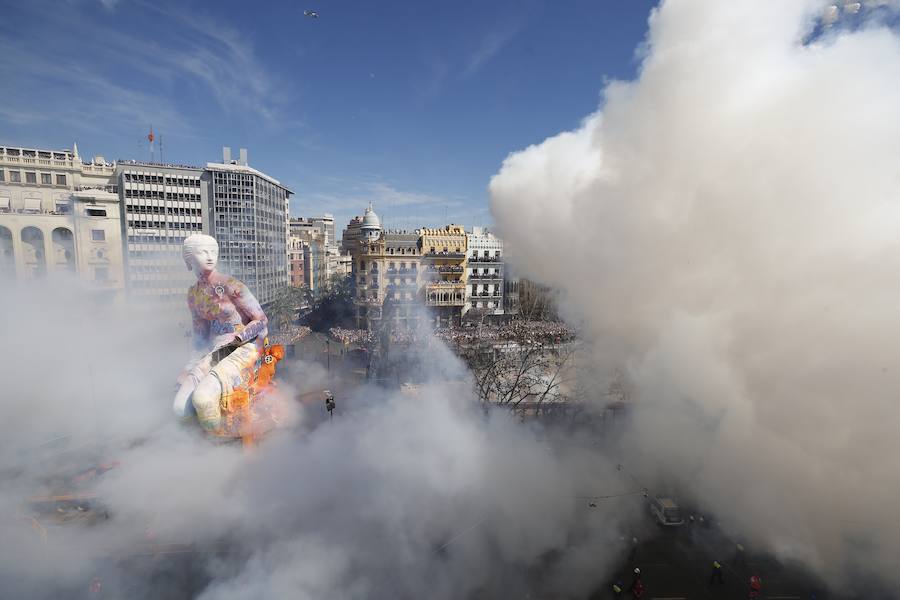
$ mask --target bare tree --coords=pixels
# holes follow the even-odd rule
[[[474,374],[476,391],[483,402],[514,407],[526,406],[536,408],[547,402],[562,402],[575,400],[577,373],[574,362],[576,343],[569,341],[558,343],[546,343],[542,340],[530,339],[525,333],[512,340],[493,344],[477,343],[462,349],[460,353]]]

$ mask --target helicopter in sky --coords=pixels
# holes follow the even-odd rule
[[[318,18],[319,16],[318,12],[311,10],[304,10],[303,15],[309,18]]]

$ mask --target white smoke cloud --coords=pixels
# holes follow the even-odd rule
[[[179,425],[170,413],[175,377],[190,352],[178,315],[143,314],[130,307],[97,306],[90,292],[70,282],[21,285],[0,296],[0,313],[17,316],[6,325],[7,344],[0,348],[0,378],[5,382],[0,411],[0,529],[0,586],[8,596],[26,598],[89,597],[89,584],[96,576],[108,596],[137,598],[180,597],[190,592],[208,600],[272,597],[311,598],[506,597],[524,590],[587,591],[601,582],[607,568],[622,557],[621,524],[641,508],[637,497],[627,496],[589,509],[576,497],[631,491],[632,486],[604,459],[567,433],[567,445],[549,444],[553,431],[520,426],[505,413],[486,415],[465,390],[466,370],[440,343],[400,357],[426,382],[417,398],[368,385],[338,395],[338,417],[323,421],[324,406],[309,405],[310,415],[270,436],[252,452],[209,442],[194,428]],[[62,524],[51,503],[48,515],[34,508],[33,496],[74,492],[96,493],[93,511],[108,518],[76,518]],[[301,392],[337,382],[317,366],[290,364],[295,388]],[[120,465],[79,488],[70,476],[113,459]],[[526,576],[536,563],[543,566],[538,582]]]
[[[804,559],[835,582],[860,565],[900,582],[893,565],[900,554],[900,523],[895,516],[900,487],[898,464],[900,320],[900,115],[900,37],[884,21],[886,6],[825,29],[821,18],[826,4],[818,1],[668,0],[652,13],[638,77],[605,85],[601,109],[579,127],[509,156],[491,182],[492,208],[510,254],[527,276],[562,289],[571,316],[584,320],[601,370],[626,369],[637,390],[638,411],[631,443],[634,456],[647,456],[642,472],[657,485],[674,486],[716,510],[730,527],[786,556]]]

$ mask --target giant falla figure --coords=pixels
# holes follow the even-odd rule
[[[187,267],[197,275],[197,283],[188,290],[188,303],[193,323],[193,356],[178,379],[179,387],[172,407],[179,418],[190,419],[195,413],[204,430],[215,431],[222,426],[221,399],[251,381],[256,364],[264,350],[264,342],[267,335],[267,319],[259,303],[247,287],[239,280],[217,272],[218,244],[212,236],[195,234],[185,238],[182,251]]]

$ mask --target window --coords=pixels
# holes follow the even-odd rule
[[[36,183],[36,173],[34,172],[27,172],[25,173],[26,177],[26,183]]]
[[[91,237],[92,241],[105,241],[105,231],[101,229],[91,229]]]
[[[106,209],[88,208],[86,211],[88,216],[97,217],[106,217]]]
[[[0,169],[0,181],[4,181],[5,179],[5,171],[2,169]]]
[[[52,184],[52,178],[51,174],[47,173],[42,173],[40,174],[41,178],[41,184],[48,185]]]
[[[62,174],[62,175],[57,174],[59,175],[56,175],[56,184],[59,185],[66,185],[66,175]]]
[[[10,182],[21,182],[21,173],[18,171],[10,171],[9,176],[10,174]]]

